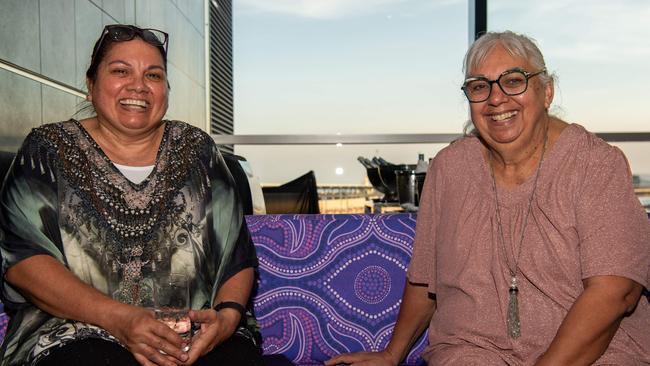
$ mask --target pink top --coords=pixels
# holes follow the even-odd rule
[[[510,275],[498,237],[494,196],[489,168],[481,153],[481,144],[476,137],[463,138],[444,149],[436,156],[428,171],[418,217],[413,257],[408,271],[409,281],[428,285],[429,291],[436,294],[437,308],[429,327],[429,344],[423,356],[430,365],[474,364],[491,365],[531,365],[548,347],[569,309],[583,290],[582,280],[597,275],[615,275],[629,278],[647,287],[650,279],[650,223],[633,191],[627,160],[621,151],[586,131],[581,125],[572,124],[564,130],[553,147],[545,155],[521,250],[518,279],[521,337],[513,341],[506,334],[506,315]],[[596,364],[636,365],[650,364],[650,303],[643,296],[634,313],[624,320],[606,352]],[[512,264],[513,247],[518,244],[534,176],[514,190],[499,189],[499,203],[507,253]]]

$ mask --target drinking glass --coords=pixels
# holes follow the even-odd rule
[[[192,325],[189,315],[190,305],[189,282],[188,277],[183,274],[173,274],[157,279],[153,290],[154,310],[156,319],[167,325],[181,336],[186,344],[182,350],[186,352],[189,350],[192,336]]]

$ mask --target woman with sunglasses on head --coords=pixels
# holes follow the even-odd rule
[[[95,45],[87,74],[88,98],[96,113],[94,117],[45,125],[33,130],[22,144],[0,196],[0,227],[5,234],[0,243],[3,267],[2,300],[12,317],[2,351],[2,365],[190,365],[261,365],[261,359],[254,322],[244,310],[250,295],[257,260],[231,176],[213,140],[204,132],[183,122],[162,120],[168,107],[169,85],[167,79],[167,33],[125,25],[107,25]],[[157,280],[183,271],[190,291],[190,317],[196,328],[189,343],[156,317],[152,308]]]
[[[543,56],[531,39],[508,31],[482,35],[469,49],[465,59],[466,80],[462,88],[470,104],[472,131],[437,154],[429,168],[418,215],[414,250],[400,312],[391,341],[383,352],[346,354],[335,357],[325,364],[397,365],[427,326],[429,343],[422,356],[429,365],[643,365],[650,365],[650,303],[640,296],[644,287],[648,288],[650,260],[650,223],[633,190],[629,168],[623,153],[576,124],[569,124],[547,113],[554,95],[553,78],[547,72]]]

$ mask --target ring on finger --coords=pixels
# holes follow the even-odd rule
[[[159,352],[163,354],[167,354],[166,353],[163,349],[163,342],[164,341],[160,340],[159,339],[157,347]]]

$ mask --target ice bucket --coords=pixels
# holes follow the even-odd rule
[[[399,170],[395,172],[398,197],[400,205],[410,204],[414,206],[419,206],[419,201],[426,173],[416,173],[415,170]]]

